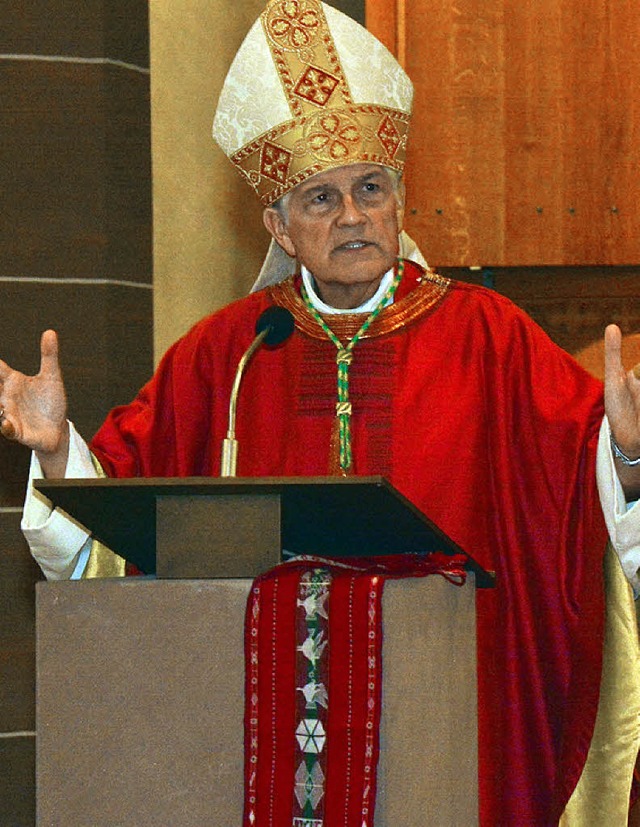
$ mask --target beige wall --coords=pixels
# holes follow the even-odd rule
[[[155,356],[157,360],[173,341],[204,315],[247,293],[257,276],[268,245],[268,236],[262,225],[262,209],[253,194],[211,138],[211,127],[220,89],[235,54],[247,32],[264,7],[267,0],[155,0],[150,6],[151,89],[154,223],[154,287]],[[364,0],[330,0],[330,4],[364,23]]]
[[[203,315],[245,294],[253,283],[267,246],[267,234],[262,228],[260,205],[211,138],[211,126],[220,88],[237,48],[264,5],[264,0],[247,0],[233,4],[233,14],[228,0],[158,0],[150,4],[152,140],[154,220],[154,286],[155,351],[157,359],[175,339]]]

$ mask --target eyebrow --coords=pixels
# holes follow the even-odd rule
[[[336,185],[330,184],[317,184],[306,189],[301,190],[301,194],[303,197],[312,196],[319,192],[321,192],[334,187]],[[355,180],[355,184],[360,184],[365,183],[372,179],[381,178],[384,174],[383,170],[373,170],[360,176]]]
[[[332,188],[332,185],[328,184],[317,184],[301,191],[301,196],[305,197],[324,191],[327,189]]]

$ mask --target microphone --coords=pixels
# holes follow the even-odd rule
[[[235,428],[237,399],[242,378],[245,368],[258,348],[263,344],[274,347],[284,342],[292,334],[294,327],[294,318],[290,311],[282,307],[274,305],[265,310],[259,317],[255,326],[256,336],[238,364],[230,397],[227,435],[222,444],[221,469],[220,477],[236,477],[238,443],[235,437]]]

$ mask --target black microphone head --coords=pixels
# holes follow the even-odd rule
[[[268,331],[262,343],[272,346],[278,345],[285,341],[291,334],[294,328],[294,318],[290,311],[280,306],[272,305],[263,312],[259,317],[256,323],[255,330],[257,335],[268,329]]]

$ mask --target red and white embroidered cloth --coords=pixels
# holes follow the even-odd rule
[[[382,671],[382,629],[381,600],[385,579],[438,573],[457,585],[465,583],[464,558],[433,554],[426,557],[403,556],[342,561],[305,557],[283,564],[255,580],[248,602],[246,624],[245,791],[244,827],[372,827],[374,820]]]

